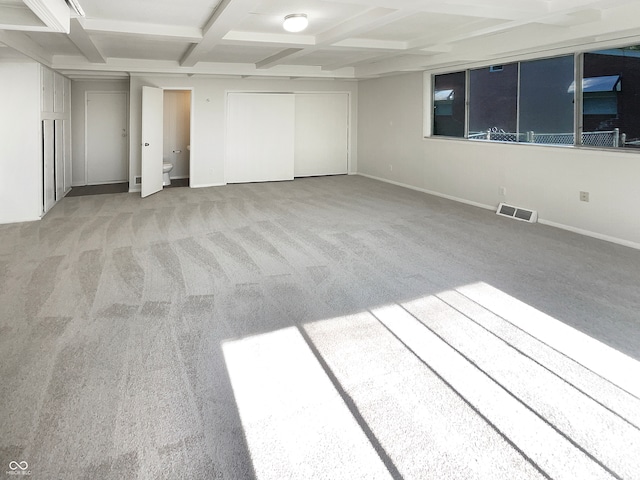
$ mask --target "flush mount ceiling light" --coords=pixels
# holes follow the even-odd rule
[[[306,14],[291,14],[284,17],[283,27],[286,31],[294,33],[300,32],[307,28],[308,24],[308,19]]]

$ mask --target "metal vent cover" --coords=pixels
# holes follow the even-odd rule
[[[500,203],[496,213],[499,215],[531,223],[537,222],[537,211],[526,209],[503,203]]]

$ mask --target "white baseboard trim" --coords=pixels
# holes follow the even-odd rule
[[[630,241],[578,228],[538,218],[538,223],[560,229],[605,241],[640,250],[640,243]],[[362,173],[358,173],[358,175],[402,187],[418,191],[439,197],[478,207],[494,211],[497,209],[497,206],[491,206],[444,194],[386,179]]]
[[[582,229],[538,218],[538,223],[545,225],[579,234],[586,236],[632,248],[640,250],[640,243],[630,241]]]
[[[190,187],[193,188],[201,188],[216,187],[225,186],[228,184],[224,183],[213,183],[211,184],[190,184]]]
[[[39,221],[43,218],[44,214],[42,217],[23,217],[12,219],[0,219],[0,225],[5,225],[18,223],[22,223]]]
[[[493,206],[488,205],[449,195],[444,194],[437,192],[390,180],[383,178],[361,173],[356,174],[362,176],[369,178],[402,187],[439,197],[455,201],[461,203],[485,209],[494,211],[497,209],[497,205]]]
[[[191,184],[190,183],[189,188],[200,188],[215,187],[224,186],[227,184],[223,183],[215,183],[213,184]],[[130,186],[129,193],[141,193],[141,186],[139,185]]]

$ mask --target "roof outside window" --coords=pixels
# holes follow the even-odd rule
[[[454,100],[454,90],[452,89],[449,89],[445,90],[436,90],[434,94],[434,101],[450,101]]]
[[[582,83],[583,87],[583,93],[611,92],[616,91],[620,91],[621,89],[620,75],[611,75],[609,76],[604,76],[584,78]],[[571,83],[568,89],[568,93],[574,93],[575,89],[575,81]]]

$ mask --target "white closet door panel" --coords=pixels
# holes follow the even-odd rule
[[[57,73],[54,73],[54,112],[59,113],[64,113],[65,91],[65,77]]]
[[[65,153],[64,164],[64,188],[65,192],[71,188],[72,182],[72,162],[71,139],[71,134],[70,121],[69,116],[64,121],[64,149]],[[70,80],[65,78],[64,84],[65,92],[65,112],[71,112],[70,94],[71,84]]]
[[[319,94],[296,94],[295,125],[295,177],[321,175],[346,174],[348,167],[348,94],[337,93]]]
[[[54,150],[55,154],[54,165],[55,191],[55,200],[58,201],[64,196],[64,159],[65,155],[64,132],[65,121],[61,119],[56,119],[54,122],[54,131],[55,139],[54,137],[55,146]]]
[[[227,183],[260,182],[269,181],[292,180],[294,175],[295,102],[295,95],[279,94],[241,94],[232,93],[228,95],[225,175]]]
[[[43,212],[47,212],[55,203],[55,143],[54,120],[42,120],[43,166]]]
[[[41,105],[42,112],[54,112],[54,72],[46,67],[41,67],[41,80],[42,84],[41,86],[42,90]]]

